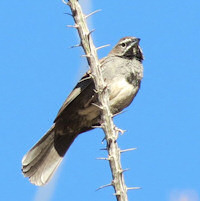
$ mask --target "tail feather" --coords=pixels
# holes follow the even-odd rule
[[[32,174],[37,170],[37,164],[39,163],[47,157],[48,150],[52,148],[54,136],[53,129],[50,129],[40,140],[23,158],[22,161],[23,168],[23,172],[26,177],[28,177]]]
[[[39,142],[24,156],[22,160],[22,171],[25,177],[29,177],[30,182],[36,185],[40,186],[46,184],[51,178],[56,169],[57,169],[63,158],[63,156],[60,156],[58,152],[55,147],[56,142],[55,141],[55,133],[54,124],[49,131],[45,134],[43,138],[41,138]],[[74,139],[69,138],[67,144],[65,140],[65,145],[67,145],[65,148],[65,153],[73,141]],[[59,146],[59,144],[56,145]]]

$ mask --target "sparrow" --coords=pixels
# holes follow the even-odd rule
[[[95,105],[98,105],[98,95],[95,91],[95,87],[90,70],[80,79],[80,80],[70,94],[60,109],[51,128],[47,132],[32,148],[22,159],[22,171],[25,177],[29,177],[30,182],[39,186],[45,185],[50,179],[62,161],[65,154],[77,136],[82,133],[88,131],[101,124],[101,110]],[[136,95],[140,87],[143,76],[143,67],[142,63],[143,59],[143,54],[139,45],[140,39],[135,37],[125,37],[119,40],[119,41],[106,57],[100,60],[100,65],[103,77],[107,87],[109,96],[109,106],[113,115],[120,112],[130,104]]]

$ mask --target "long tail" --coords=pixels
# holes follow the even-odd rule
[[[55,137],[55,133],[54,124],[49,130],[39,141],[23,158],[22,161],[22,171],[25,177],[29,177],[30,182],[34,184],[39,186],[44,185],[50,180],[53,174],[58,167],[62,160],[64,155],[74,140],[76,136],[69,135],[64,135],[56,139]]]

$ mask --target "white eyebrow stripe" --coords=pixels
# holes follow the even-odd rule
[[[122,43],[119,44],[124,43],[131,42],[133,40],[129,39],[126,39],[120,42]]]

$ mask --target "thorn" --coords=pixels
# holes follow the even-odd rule
[[[90,58],[92,56],[86,55],[81,55],[81,57],[85,57]]]
[[[101,143],[103,144],[103,143],[106,139],[106,137],[104,137]]]
[[[74,16],[70,13],[63,13],[68,15],[72,17]]]
[[[96,30],[94,29],[92,30],[88,33],[88,37],[89,36]]]
[[[107,150],[107,148],[102,148],[99,150]]]
[[[124,169],[120,172],[123,173],[130,170],[130,168],[125,168],[127,169]]]
[[[90,126],[93,128],[102,128],[102,126]]]
[[[99,105],[95,103],[93,103],[91,104],[98,108],[102,110],[103,109],[102,106]]]
[[[137,190],[142,188],[140,187],[128,187],[125,189],[130,190]]]
[[[112,186],[112,182],[111,184],[108,184],[101,186],[97,189],[95,190],[97,191],[106,187]]]
[[[74,45],[69,48],[71,48],[80,47],[82,45],[80,44],[76,44],[78,45]]]
[[[95,158],[98,160],[111,160],[108,158],[101,157],[99,158]]]
[[[124,113],[124,111],[121,111],[115,114],[113,114],[113,118],[114,117],[120,114]]]
[[[62,0],[63,3],[67,5],[69,5],[68,2],[67,2],[64,0]]]
[[[120,153],[122,153],[135,150],[138,148],[129,148],[131,149],[120,150]]]
[[[115,127],[115,130],[119,133],[120,132],[122,136],[126,131],[127,130],[123,130],[119,128]]]
[[[67,25],[67,27],[74,28],[78,28],[78,25]]]
[[[91,76],[90,76],[88,77],[87,77],[83,79],[82,79],[77,83],[80,83],[86,80],[91,79]]]
[[[85,20],[86,19],[92,15],[96,13],[101,11],[101,9],[94,11],[91,13],[85,16]]]
[[[110,46],[110,44],[106,44],[108,45],[104,45],[96,48],[96,50],[102,49],[102,48]]]
[[[131,169],[129,168],[124,168],[126,169],[122,170],[123,173],[129,171]]]

